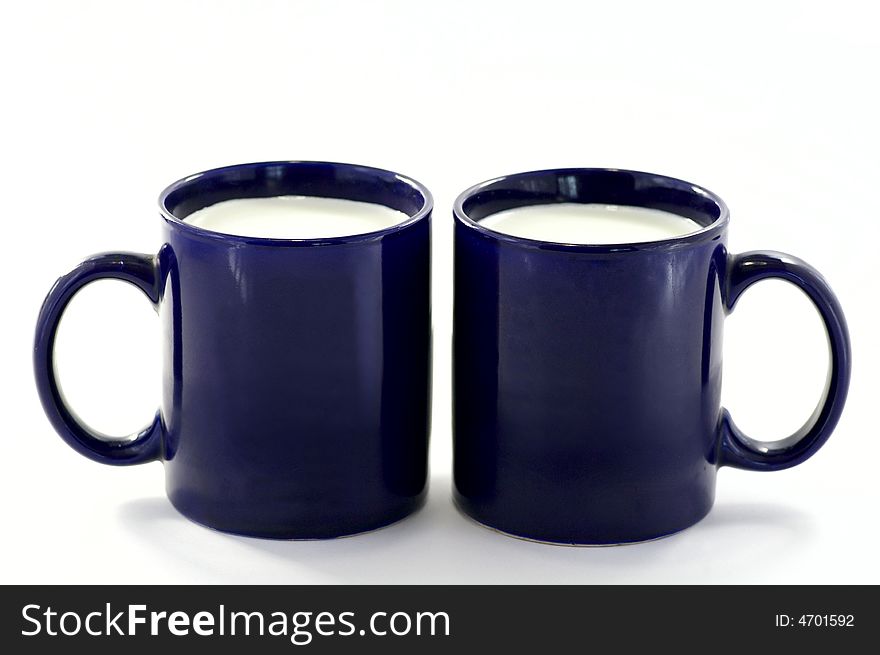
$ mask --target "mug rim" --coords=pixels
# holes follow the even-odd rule
[[[460,224],[488,238],[521,246],[549,250],[592,253],[609,253],[651,250],[680,247],[696,243],[717,239],[729,222],[729,210],[726,204],[718,195],[699,185],[674,177],[642,171],[608,167],[569,167],[544,169],[516,173],[495,177],[471,186],[459,194],[453,205],[453,215]],[[464,207],[465,202],[489,187],[506,181],[527,179],[531,177],[550,175],[558,176],[601,172],[626,175],[663,182],[676,187],[689,187],[688,192],[707,198],[718,208],[718,217],[699,230],[682,235],[658,240],[595,244],[560,242],[517,236],[495,230],[481,225],[480,221],[470,217]]]
[[[166,223],[198,237],[235,244],[274,246],[306,246],[354,244],[374,241],[406,229],[430,215],[433,209],[433,196],[425,185],[410,177],[385,169],[365,165],[317,160],[274,160],[234,164],[208,169],[180,178],[163,189],[158,198],[159,213]],[[421,196],[421,207],[417,212],[404,220],[388,227],[368,232],[329,237],[293,238],[263,237],[233,234],[204,228],[176,216],[167,203],[170,196],[199,180],[212,176],[218,177],[232,172],[276,166],[296,167],[303,166],[325,166],[368,174],[378,179],[401,182],[411,187]]]

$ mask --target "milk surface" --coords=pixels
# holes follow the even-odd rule
[[[197,211],[187,217],[185,222],[213,231],[242,236],[284,239],[310,239],[357,235],[384,229],[405,221],[409,218],[407,214],[382,205],[349,200],[306,196],[274,196],[276,197],[233,199],[220,202]]]
[[[698,231],[703,227],[694,220],[660,210],[620,205],[568,203],[553,203],[518,207],[487,216],[479,221],[481,226],[514,236],[552,242],[582,244],[609,244],[643,242],[674,238]]]

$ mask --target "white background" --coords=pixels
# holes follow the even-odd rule
[[[867,2],[523,2],[190,2],[30,2],[6,5],[0,24],[3,99],[0,103],[3,273],[2,348],[3,537],[0,578],[3,583],[96,582],[130,583],[541,582],[760,582],[878,583],[878,354],[877,333],[880,154],[877,19]],[[675,537],[643,545],[601,549],[552,547],[501,537],[462,518],[450,503],[451,202],[464,187],[499,174],[556,166],[615,166],[660,172],[699,183],[721,194],[732,208],[731,250],[767,248],[789,251],[818,266],[837,292],[851,324],[854,366],[850,400],[836,433],[817,456],[798,468],[769,475],[722,469],[714,511],[703,522]],[[155,253],[160,245],[156,197],[166,184],[189,173],[230,163],[286,158],[347,161],[389,168],[417,178],[434,191],[435,364],[431,494],[427,507],[410,519],[372,534],[328,542],[274,542],[222,535],[191,524],[174,512],[164,497],[161,464],[118,469],[78,456],[55,435],[39,406],[31,369],[32,333],[40,303],[54,280],[90,253],[121,249]],[[765,283],[747,293],[726,325],[724,400],[741,426],[757,437],[781,438],[800,426],[819,396],[827,359],[820,321],[802,294],[783,283]],[[63,384],[74,406],[98,428],[122,434],[151,418],[159,395],[159,322],[139,291],[108,281],[78,295],[63,323],[58,350]]]

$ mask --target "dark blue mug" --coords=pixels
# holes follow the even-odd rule
[[[167,493],[173,505],[188,518],[219,530],[254,536],[282,538],[327,538],[367,531],[401,519],[421,506],[425,499],[429,421],[431,326],[429,289],[431,195],[423,185],[392,172],[362,166],[317,162],[270,162],[227,167],[197,174],[172,184],[159,197],[164,242],[157,256],[120,252],[92,256],[56,282],[43,305],[37,326],[34,357],[37,385],[46,414],[62,438],[81,454],[103,463],[125,465],[159,460],[165,464]],[[164,379],[162,405],[149,427],[125,440],[112,440],[85,425],[65,402],[54,373],[53,348],[59,318],[73,295],[85,285],[101,278],[123,279],[139,288],[157,308],[164,327]],[[291,240],[234,236],[202,229],[183,220],[195,211],[223,200],[282,195],[320,196],[381,204],[403,212],[410,218],[383,231],[333,238]]]
[[[728,209],[718,196],[696,185],[655,174],[612,169],[561,169],[509,175],[473,187],[460,195],[455,204],[454,404],[454,496],[459,507],[478,522],[511,535],[547,542],[605,545],[650,540],[682,530],[703,518],[713,505],[717,469],[724,466],[761,471],[779,470],[804,462],[825,443],[841,415],[850,379],[850,344],[843,312],[827,283],[812,267],[792,256],[766,250],[734,255],[726,251]],[[784,279],[802,288],[821,314],[830,341],[831,363],[825,391],[817,409],[800,431],[778,442],[761,442],[741,433],[721,405],[722,324],[745,288],[767,277]],[[481,226],[480,219],[509,208],[562,202],[627,205],[668,211],[696,221],[703,229],[682,237],[652,242],[610,245],[581,245],[546,242],[506,235]]]

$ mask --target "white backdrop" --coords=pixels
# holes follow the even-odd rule
[[[426,582],[806,582],[878,582],[878,429],[877,260],[880,164],[877,18],[868,2],[521,2],[198,2],[192,1],[72,2],[33,0],[4,7],[0,28],[4,98],[0,106],[4,294],[2,356],[3,437],[1,582],[253,582],[257,583]],[[769,475],[722,469],[715,508],[705,521],[675,537],[643,545],[601,549],[552,547],[501,537],[462,518],[450,503],[451,202],[463,187],[500,174],[556,166],[613,166],[654,171],[687,179],[718,192],[731,206],[731,250],[767,248],[789,251],[818,266],[835,289],[850,321],[855,363],[849,404],[834,436],[817,456],[798,468]],[[230,163],[289,158],[355,162],[393,169],[426,183],[435,195],[434,242],[435,365],[431,495],[427,507],[410,519],[375,533],[329,542],[272,542],[216,534],[178,517],[164,497],[161,464],[119,469],[80,458],[55,435],[40,409],[31,372],[32,333],[39,305],[54,280],[90,253],[122,249],[154,253],[159,247],[158,191],[182,175]],[[747,293],[726,326],[724,400],[741,426],[757,437],[780,438],[800,426],[818,399],[828,358],[819,319],[802,294],[783,283],[765,283]],[[98,428],[122,434],[151,418],[159,396],[159,321],[137,290],[109,281],[83,291],[64,319],[59,347],[62,381],[74,406]]]

